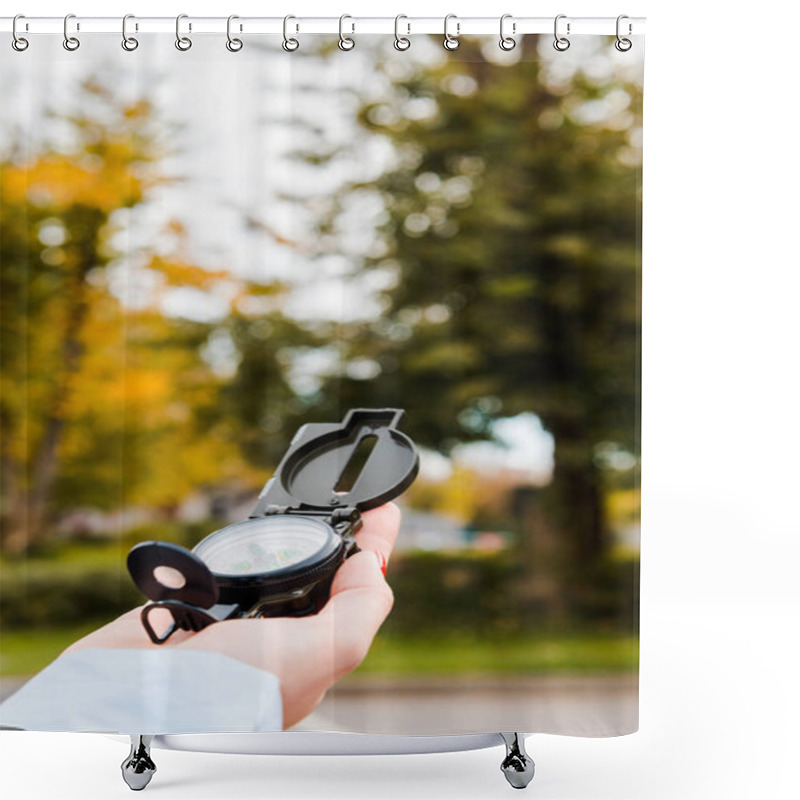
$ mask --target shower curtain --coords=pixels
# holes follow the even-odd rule
[[[643,39],[626,50],[613,35],[508,37],[439,35],[360,35],[343,22],[342,36],[302,36],[289,20],[283,36],[248,36],[232,20],[223,34],[128,34],[28,35],[25,49],[2,42],[2,365],[2,725],[7,728],[156,734],[298,730],[413,735],[465,734],[511,730],[590,736],[622,735],[637,730],[641,188]],[[420,473],[393,502],[364,512],[359,551],[341,564],[326,608],[313,616],[225,620],[154,646],[140,622],[147,601],[125,568],[128,551],[143,541],[167,542],[190,550],[211,532],[247,519],[300,427],[342,421],[350,409],[403,409],[399,427],[417,446]]]

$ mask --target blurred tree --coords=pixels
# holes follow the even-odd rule
[[[59,150],[43,145],[41,153],[27,159],[10,152],[1,163],[0,186],[3,213],[0,234],[2,270],[2,401],[0,423],[2,428],[3,544],[7,550],[23,550],[43,535],[45,510],[58,473],[60,449],[87,348],[85,337],[91,321],[98,332],[104,329],[111,339],[102,340],[105,353],[113,359],[120,351],[119,303],[98,310],[98,301],[108,299],[104,273],[116,254],[109,243],[113,212],[138,205],[159,179],[151,168],[159,155],[148,122],[151,109],[146,101],[126,105],[115,101],[110,91],[93,82],[85,84],[86,96],[103,109],[102,124],[96,116],[73,116],[67,120],[74,138],[72,148]]]
[[[397,157],[374,183],[350,183],[340,195],[351,200],[354,193],[376,196],[385,210],[376,241],[362,267],[391,276],[391,285],[383,293],[384,313],[371,324],[342,325],[339,335],[346,353],[340,374],[333,377],[327,389],[339,404],[401,405],[409,411],[407,428],[420,442],[446,453],[460,441],[490,437],[493,420],[527,411],[537,414],[555,438],[555,475],[542,500],[566,550],[559,557],[566,572],[599,563],[608,538],[601,493],[603,475],[618,474],[594,452],[609,441],[622,452],[638,455],[640,170],[636,136],[640,123],[640,88],[607,69],[580,69],[609,57],[600,51],[578,63],[573,75],[547,75],[547,58],[533,53],[508,66],[488,62],[473,43],[463,42],[458,52],[417,67],[400,79],[389,74],[381,97],[363,102],[359,119],[368,134],[386,138],[393,146]],[[371,370],[351,370],[351,364],[371,363]],[[635,481],[635,470],[629,469],[622,483]]]
[[[230,342],[235,354],[235,369],[221,392],[219,410],[248,463],[258,469],[261,481],[265,479],[264,471],[275,468],[288,446],[297,428],[314,416],[308,412],[318,397],[315,391],[303,393],[292,384],[291,376],[295,372],[298,358],[327,342],[322,337],[289,317],[280,310],[280,303],[289,290],[279,285],[257,287],[250,283],[248,299],[261,296],[265,301],[263,310],[254,314],[235,309],[216,330]]]
[[[0,465],[2,469],[2,544],[5,552],[24,552],[45,538],[54,511],[85,506],[114,510],[134,503],[173,509],[192,489],[241,471],[241,458],[219,409],[220,390],[227,380],[204,354],[214,327],[161,313],[161,298],[173,288],[212,292],[219,283],[236,284],[240,297],[252,288],[226,271],[206,271],[182,256],[185,233],[179,221],[169,222],[159,236],[131,236],[124,251],[118,233],[133,224],[129,212],[145,202],[165,179],[158,163],[165,153],[164,128],[147,100],[125,102],[111,89],[91,79],[85,83],[77,114],[58,119],[59,146],[36,140],[33,155],[5,152],[0,167],[0,282],[0,379],[3,388],[0,403]],[[170,242],[170,255],[163,255],[165,239]]]

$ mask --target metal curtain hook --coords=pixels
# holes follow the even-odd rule
[[[18,20],[25,19],[24,15],[19,14],[14,16],[12,26],[12,48],[18,52],[23,52],[29,47],[29,42],[26,38],[18,36],[17,28]],[[27,29],[27,23],[26,25],[26,31]]]
[[[516,45],[515,39],[510,36],[506,36],[504,32],[504,24],[507,19],[512,19],[512,14],[503,14],[500,19],[500,38],[499,45],[502,50],[507,51],[513,50]],[[516,33],[516,23],[512,21],[512,33]]]
[[[128,36],[127,31],[127,20],[136,18],[132,14],[128,14],[123,17],[122,28],[122,41],[121,45],[123,49],[130,52],[136,50],[139,45],[138,39]],[[138,24],[135,24],[135,30],[138,30]]]
[[[288,15],[284,17],[283,26],[283,39],[282,46],[285,51],[292,52],[299,48],[299,42],[297,38],[290,38],[288,35],[288,24],[290,20],[295,20],[296,16]],[[296,30],[299,30],[299,26],[296,24]]]
[[[339,40],[338,45],[341,50],[345,51],[349,51],[353,49],[355,45],[355,42],[353,38],[344,36],[343,27],[344,21],[347,19],[353,20],[349,14],[343,14],[339,20]],[[354,21],[351,25],[351,33],[355,33],[355,24]]]
[[[243,46],[243,43],[241,39],[232,37],[231,30],[231,24],[234,19],[239,19],[238,15],[232,15],[228,17],[226,31],[227,37],[226,48],[231,52],[237,52],[241,50]]]
[[[68,24],[70,19],[74,19],[77,15],[70,13],[65,16],[64,21],[64,35],[63,46],[65,50],[72,51],[77,50],[80,45],[80,41],[75,37],[69,35]],[[77,29],[79,29],[78,25]]]
[[[450,51],[454,51],[460,46],[460,42],[457,38],[460,33],[460,22],[459,22],[456,14],[449,14],[445,16],[444,25],[444,37],[443,44],[444,48]],[[448,31],[448,27],[450,19],[456,19],[456,35],[452,36]]]
[[[176,38],[175,45],[177,49],[184,52],[188,50],[192,47],[192,40],[187,36],[182,36],[180,29],[180,23],[182,19],[188,18],[188,14],[179,14],[176,19]],[[191,23],[189,23],[189,29],[191,32]]]
[[[394,33],[395,38],[394,45],[395,49],[399,51],[405,51],[409,49],[411,45],[410,39],[399,35],[399,24],[401,19],[409,19],[406,15],[401,14],[401,15],[396,16],[395,20]],[[410,23],[407,22],[407,34],[410,34]]]
[[[558,31],[558,24],[560,19],[567,19],[567,15],[560,14],[555,17],[554,26],[554,40],[553,45],[555,49],[561,52],[566,51],[570,46],[570,41],[565,37],[560,37]],[[568,36],[570,33],[570,23],[567,22],[566,30]]]
[[[630,50],[632,46],[632,41],[628,38],[623,38],[620,33],[621,25],[621,20],[630,18],[626,15],[621,15],[617,18],[616,25],[616,37],[615,48],[621,52],[626,52]],[[628,35],[632,35],[632,25],[629,21],[628,26]]]

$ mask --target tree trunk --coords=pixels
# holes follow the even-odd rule
[[[523,602],[524,614],[534,617],[539,624],[562,624],[568,620],[568,599],[567,594],[568,556],[570,549],[561,529],[548,517],[543,500],[544,490],[528,486],[519,486],[512,493],[512,507],[519,534],[517,557],[520,568],[520,577],[515,589],[515,595]]]
[[[599,470],[590,462],[584,465],[570,464],[560,466],[557,461],[552,488],[560,524],[572,543],[572,560],[579,569],[592,567],[597,564],[604,554],[607,544],[606,521],[604,517]]]
[[[18,479],[19,466],[10,455],[4,453],[0,459],[0,491],[2,498],[2,508],[0,514],[0,538],[4,550],[8,550],[6,543],[14,538],[14,534],[26,528],[24,519],[26,504],[25,496],[20,487]],[[12,434],[5,425],[5,430],[0,431],[6,443]]]
[[[546,423],[556,440],[555,465],[552,483],[541,490],[518,490],[515,494],[514,509],[520,535],[520,564],[522,568],[520,595],[534,613],[544,622],[561,624],[580,615],[582,609],[593,604],[599,572],[608,543],[607,529],[599,470],[594,463],[592,438],[579,421],[563,419]]]
[[[571,543],[571,559],[579,571],[596,565],[604,554],[607,546],[607,525],[604,512],[600,472],[594,461],[595,438],[585,418],[579,417],[574,418],[558,417],[551,418],[545,421],[555,440],[555,464],[552,483],[547,491],[550,509],[555,523],[561,528]]]
[[[79,369],[83,350],[80,340],[80,333],[88,313],[85,276],[90,260],[84,259],[77,271],[67,292],[68,308],[60,352],[60,365],[46,407],[44,430],[32,461],[29,489],[18,492],[8,515],[8,531],[3,540],[4,550],[11,554],[21,554],[46,536],[46,519],[48,503],[57,472],[59,445],[61,441],[65,424],[65,414],[73,374]]]

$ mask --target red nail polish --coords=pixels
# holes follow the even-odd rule
[[[386,573],[387,564],[385,556],[379,551],[375,551],[375,554],[378,561],[379,566],[384,577]]]

